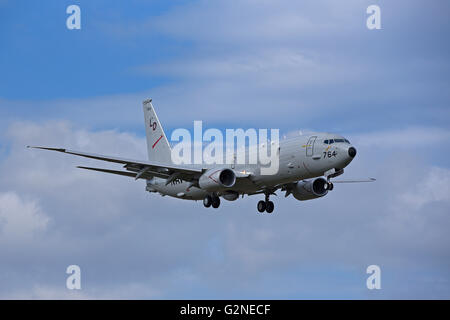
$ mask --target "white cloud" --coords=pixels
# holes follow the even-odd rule
[[[7,295],[3,295],[1,299],[27,300],[31,299],[36,300],[81,300],[94,299],[91,297],[81,290],[69,290],[64,288],[63,286],[59,287],[53,287],[45,285],[36,285],[36,284],[31,287],[26,289],[20,290],[13,290]]]
[[[105,288],[99,289],[91,288],[76,290],[70,290],[64,287],[64,283],[62,281],[60,286],[41,285],[35,284],[30,288],[17,290],[13,290],[7,295],[0,295],[1,299],[11,299],[26,300],[30,299],[37,300],[82,300],[105,299],[132,299],[129,297],[133,297],[136,299],[154,299],[160,297],[160,292],[152,289],[147,286],[140,283],[132,283],[115,287]]]
[[[429,27],[422,15],[431,6],[426,3],[413,5],[406,1],[386,2],[383,8],[383,31],[369,34],[365,26],[365,10],[370,1],[312,1],[306,2],[250,0],[246,1],[198,1],[178,6],[146,21],[121,24],[113,13],[109,32],[116,33],[144,52],[163,49],[168,54],[150,61],[131,59],[127,70],[142,72],[133,81],[155,84],[159,77],[168,78],[166,85],[135,93],[79,99],[28,100],[14,101],[0,99],[0,127],[6,131],[0,166],[0,195],[16,195],[18,207],[28,210],[26,227],[40,235],[32,245],[19,247],[0,242],[0,295],[39,298],[160,297],[242,297],[244,291],[251,297],[291,297],[318,291],[325,297],[365,296],[366,265],[376,263],[401,275],[415,269],[425,269],[430,281],[418,282],[412,293],[398,280],[385,281],[384,295],[396,297],[424,297],[439,281],[443,289],[437,297],[449,298],[449,273],[450,268],[448,178],[446,151],[438,150],[439,156],[418,159],[424,145],[435,150],[449,142],[446,73],[448,62],[428,48],[441,45],[423,30]],[[152,97],[164,127],[189,126],[197,119],[208,121],[208,125],[238,124],[252,127],[311,128],[342,128],[346,131],[376,130],[355,137],[358,155],[345,173],[357,177],[376,176],[378,182],[364,185],[339,185],[325,198],[301,203],[292,198],[272,197],[277,206],[274,215],[257,215],[255,206],[260,197],[256,196],[223,203],[217,211],[205,210],[201,203],[182,201],[146,193],[142,181],[76,169],[75,165],[111,166],[105,163],[45,151],[25,149],[28,144],[43,144],[140,159],[146,159],[144,138],[118,130],[93,130],[71,126],[71,122],[47,121],[62,118],[85,127],[143,129],[141,100]],[[81,264],[85,280],[82,293],[68,293],[64,286],[65,266],[74,263]],[[417,16],[422,20],[417,40],[407,42]],[[446,23],[445,9],[433,13],[433,27],[438,18]],[[168,40],[169,45],[155,49],[154,36]],[[440,128],[411,126],[426,123],[443,123]],[[408,158],[399,157],[396,148],[407,149]],[[9,126],[14,116],[34,122],[21,121]],[[381,126],[400,129],[379,132]],[[125,43],[119,40],[114,46],[121,47]],[[359,287],[355,279],[363,278]]]
[[[0,192],[0,238],[3,241],[12,242],[18,241],[16,242],[31,241],[37,233],[45,231],[48,223],[49,219],[36,202],[37,201],[25,200],[18,196],[15,192],[8,191],[10,192]]]
[[[407,208],[418,209],[433,202],[450,202],[450,170],[445,168],[431,167],[424,178],[417,181],[414,186],[409,186],[405,191],[398,196],[403,205],[407,207]]]
[[[245,83],[252,86],[274,90],[285,90],[294,89],[300,86],[322,85],[347,81],[357,76],[357,68],[348,66],[344,69],[329,62],[303,54],[301,49],[291,48],[263,48],[255,52],[240,52],[236,53],[230,52],[222,55],[193,57],[187,61],[185,57],[179,61],[161,62],[146,66],[135,67],[131,69],[139,74],[157,75],[191,81],[209,82],[214,81],[230,81],[239,84]]]
[[[363,133],[356,135],[352,142],[354,142],[361,146],[366,147],[399,148],[397,149],[412,148],[424,149],[437,144],[444,144],[450,142],[450,132],[447,128],[431,127],[407,127],[404,128],[367,133]]]
[[[400,268],[406,264],[419,263],[416,257],[433,264],[449,264],[447,233],[448,220],[442,212],[448,211],[449,170],[416,163],[418,171],[411,160],[408,167],[392,165],[392,161],[380,162],[377,156],[356,159],[350,166],[353,177],[367,176],[367,167],[378,179],[376,183],[361,185],[339,185],[325,198],[301,203],[290,197],[285,199],[282,193],[275,197],[276,213],[272,215],[258,216],[255,206],[259,196],[247,197],[234,202],[225,201],[217,211],[205,210],[201,203],[183,201],[146,193],[142,181],[76,169],[75,165],[86,164],[103,167],[104,163],[57,153],[23,148],[28,143],[47,144],[132,158],[145,158],[146,149],[144,140],[131,134],[115,131],[94,132],[74,127],[68,123],[52,122],[41,124],[22,122],[12,125],[8,131],[11,150],[0,164],[0,189],[8,204],[13,203],[31,222],[24,226],[45,232],[30,252],[0,243],[3,260],[0,277],[5,289],[22,297],[94,298],[109,297],[188,297],[194,292],[186,288],[206,286],[219,297],[241,289],[248,293],[266,296],[269,292],[260,280],[295,269],[299,272],[324,265],[333,266],[340,265],[353,270],[359,266],[364,274],[366,263],[376,262],[392,268]],[[65,283],[62,276],[68,264],[78,263],[87,277],[81,295],[66,294],[65,289],[57,289]],[[39,255],[41,262],[31,268],[34,255]],[[12,279],[2,279],[1,274],[18,274]],[[381,145],[376,150],[382,153],[389,148]],[[288,279],[280,276],[279,281],[285,284]],[[48,229],[45,216],[52,224]],[[396,297],[406,294],[400,290]]]
[[[161,16],[153,17],[147,21],[140,23],[127,24],[126,34],[131,35],[157,30],[167,35],[196,42],[210,41],[214,43],[231,43],[235,45],[243,45],[268,44],[291,41],[295,41],[300,38],[317,37],[327,34],[335,34],[351,28],[356,22],[352,23],[348,18],[366,7],[359,1],[350,0],[344,5],[335,1],[296,2],[288,1],[258,1],[250,0],[231,3],[227,1],[200,1],[182,6],[176,6]],[[113,30],[123,36],[124,32],[116,26]],[[318,15],[321,19],[315,19]],[[309,14],[314,11],[314,15]]]
[[[97,132],[89,132],[84,129],[75,129],[67,122],[53,121],[40,125],[29,122],[17,122],[11,125],[7,133],[7,138],[13,141],[9,156],[3,163],[0,173],[3,177],[3,182],[11,188],[16,186],[36,191],[41,189],[45,186],[50,188],[54,192],[58,192],[62,186],[89,179],[89,175],[75,167],[83,163],[100,164],[96,161],[91,161],[70,156],[46,152],[39,150],[25,148],[29,145],[36,146],[63,147],[69,149],[95,153],[100,153],[113,156],[126,155],[130,158],[141,159],[147,159],[145,140],[131,134],[109,130]],[[10,168],[19,168],[23,170],[17,170],[14,175],[10,175]],[[104,166],[111,165],[108,163],[100,163]]]

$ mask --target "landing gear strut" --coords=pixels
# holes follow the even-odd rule
[[[268,213],[272,213],[274,209],[274,204],[273,202],[269,200],[269,193],[266,193],[265,196],[265,201],[262,200],[258,202],[257,206],[257,210],[261,213],[265,211]]]

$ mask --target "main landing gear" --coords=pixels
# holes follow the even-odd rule
[[[273,202],[269,200],[269,195],[267,192],[265,195],[265,199],[264,201],[262,200],[258,202],[257,206],[257,210],[261,213],[265,211],[268,213],[272,213],[274,209],[274,204]]]
[[[208,208],[211,206],[214,208],[218,208],[220,205],[220,198],[215,194],[210,194],[212,195],[208,195],[203,199],[203,203],[206,208]]]

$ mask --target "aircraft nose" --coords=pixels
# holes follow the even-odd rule
[[[357,152],[355,148],[354,147],[350,147],[348,150],[348,155],[352,158],[354,158],[355,157]]]

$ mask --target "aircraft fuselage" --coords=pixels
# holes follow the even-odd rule
[[[239,179],[233,187],[223,193],[231,191],[240,194],[246,194],[259,190],[263,187],[273,187],[281,184],[292,183],[301,180],[323,176],[330,170],[335,169],[336,172],[346,167],[353,159],[356,153],[356,149],[346,139],[339,135],[327,133],[314,133],[316,134],[302,135],[297,137],[281,140],[279,146],[279,168],[277,174],[267,175],[259,175],[259,165],[253,164],[197,165],[191,165],[194,167],[211,168],[229,168],[242,173],[252,173],[251,179]],[[190,200],[202,200],[209,193],[199,188],[191,186],[189,182],[176,179],[166,185],[166,179],[156,177],[147,181],[147,190],[178,198]]]

